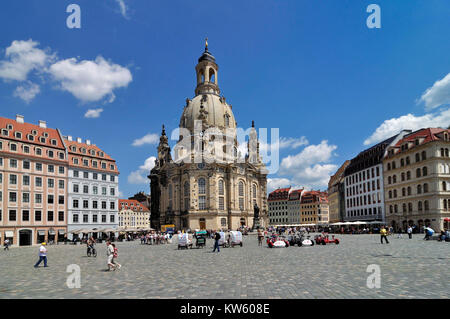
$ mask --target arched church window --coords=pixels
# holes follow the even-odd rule
[[[245,186],[243,181],[240,181],[238,185],[239,208],[240,210],[244,210],[244,188]]]
[[[206,194],[206,182],[204,178],[201,178],[198,180],[199,194]]]
[[[256,184],[253,184],[252,187],[252,192],[253,204],[256,204],[257,200],[257,188]]]

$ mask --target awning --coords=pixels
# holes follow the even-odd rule
[[[65,230],[60,230],[62,229],[58,230],[58,232],[60,235],[64,235],[66,233]]]
[[[6,238],[10,238],[14,237],[14,235],[13,231],[5,231],[5,236]]]
[[[450,218],[445,218],[444,221],[449,222],[450,222]]]
[[[49,230],[49,235],[54,235],[57,233],[53,230]]]
[[[45,231],[43,230],[38,230],[38,235],[43,236],[45,236]]]

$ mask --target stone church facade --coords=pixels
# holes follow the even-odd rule
[[[248,131],[247,153],[243,156],[238,150],[237,128],[231,105],[227,103],[225,97],[221,96],[218,84],[218,66],[207,45],[196,66],[197,84],[194,97],[187,100],[179,123],[180,137],[172,152],[168,143],[168,139],[163,125],[158,148],[158,157],[149,175],[151,191],[151,227],[158,229],[165,224],[174,224],[177,229],[236,229],[242,226],[254,227],[254,212],[259,210],[259,224],[263,227],[268,227],[266,190],[267,182],[267,171],[259,153],[259,143],[254,123]]]

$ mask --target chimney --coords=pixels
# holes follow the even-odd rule
[[[68,141],[73,141],[73,140],[72,136],[69,136],[67,137]]]
[[[22,115],[17,114],[16,117],[16,122],[21,123],[23,124],[24,122],[24,116]]]
[[[78,136],[77,141],[78,143],[82,143],[82,139],[79,137]]]
[[[91,145],[91,141],[90,140],[86,140],[86,143],[87,145]]]
[[[46,121],[39,120],[39,127],[42,128],[47,128]]]

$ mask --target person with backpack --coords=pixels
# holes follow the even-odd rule
[[[215,252],[215,251],[217,247],[217,252],[220,252],[219,239],[220,241],[221,236],[219,232],[216,232],[214,236],[214,240],[215,240],[213,252]]]

